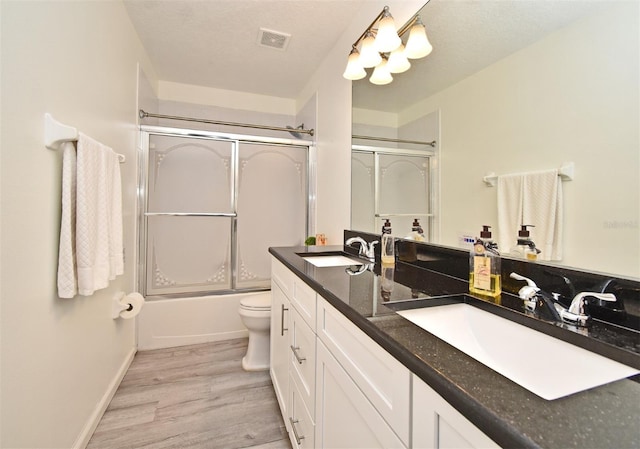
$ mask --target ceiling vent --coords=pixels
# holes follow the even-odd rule
[[[290,41],[291,35],[286,33],[276,31],[263,28],[260,28],[257,41],[258,45],[284,51],[287,47]]]

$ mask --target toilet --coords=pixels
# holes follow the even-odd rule
[[[239,313],[242,322],[249,332],[249,341],[246,355],[242,358],[242,368],[247,371],[256,371],[269,369],[270,353],[270,329],[271,299],[269,294],[260,294],[243,297],[240,302]]]

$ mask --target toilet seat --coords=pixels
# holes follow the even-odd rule
[[[240,302],[240,309],[261,311],[270,310],[271,306],[271,301],[269,296],[261,295],[254,296],[250,296],[243,298]]]

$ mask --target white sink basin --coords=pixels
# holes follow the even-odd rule
[[[397,311],[400,315],[535,394],[547,400],[552,400],[638,374],[638,370],[586,350],[467,304],[455,304]]]
[[[319,255],[315,256],[303,256],[302,258],[306,261],[318,267],[330,267],[341,266],[362,265],[365,263],[361,260],[352,258],[341,255]]]

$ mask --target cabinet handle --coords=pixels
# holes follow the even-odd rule
[[[289,418],[293,433],[297,444],[300,445],[302,440],[306,437],[302,435],[303,436],[298,435],[298,433],[296,429],[295,424],[299,423],[299,420],[294,420],[291,417]]]
[[[295,357],[299,364],[302,364],[306,359],[307,358],[301,357],[299,356],[297,351],[301,348],[297,347],[294,347],[292,344],[290,347]]]
[[[284,336],[284,332],[288,330],[288,328],[284,328],[284,313],[290,309],[286,308],[285,308],[284,304],[281,304],[281,336]]]

